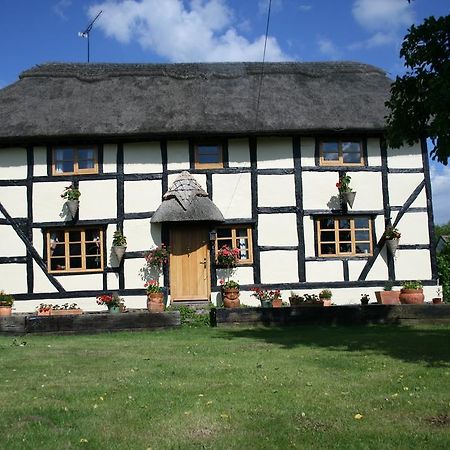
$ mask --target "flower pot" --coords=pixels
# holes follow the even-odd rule
[[[295,297],[289,297],[289,302],[291,307],[295,307],[300,306],[300,305],[305,302],[302,302],[300,297],[299,297],[293,296]]]
[[[442,298],[433,298],[432,301],[433,304],[442,304],[443,302],[442,303]]]
[[[265,308],[269,308],[272,307],[272,302],[269,300],[260,300],[261,304],[261,307]]]
[[[119,314],[120,312],[120,306],[111,306],[109,307],[108,308],[108,312],[111,314]]]
[[[37,316],[50,316],[51,314],[51,310],[47,310],[45,311],[39,311],[37,312]]]
[[[423,304],[424,302],[424,298],[423,289],[401,289],[399,297],[401,303],[404,304]]]
[[[12,312],[12,307],[10,306],[0,306],[0,316],[11,316]]]
[[[112,253],[114,254],[118,262],[120,263],[122,260],[126,251],[127,246],[113,246],[111,249]]]
[[[148,311],[153,312],[163,312],[164,310],[164,294],[165,293],[162,292],[158,293],[147,293],[147,307]]]
[[[82,310],[80,309],[63,309],[59,310],[51,310],[49,315],[52,316],[56,316],[73,315],[77,315],[82,314]]]
[[[67,200],[66,203],[72,218],[73,219],[74,219],[77,213],[79,206],[79,200]]]
[[[369,303],[369,299],[362,299],[360,300],[362,305],[368,305]]]
[[[395,256],[395,254],[399,244],[399,239],[397,238],[393,239],[386,240],[386,244],[389,251],[392,256]]]
[[[400,292],[392,290],[393,291],[376,291],[375,294],[378,303],[383,304],[400,304],[399,296]]]
[[[332,306],[332,299],[323,298],[322,301],[323,299],[323,306],[326,307]]]
[[[348,204],[351,209],[355,200],[356,192],[344,192],[342,193],[341,194],[341,198]]]
[[[275,298],[272,302],[272,307],[277,308],[281,308],[282,306],[282,299],[280,298]]]
[[[229,288],[231,289],[223,289],[222,292],[223,304],[225,308],[238,308],[240,305],[240,300],[239,298],[240,294],[239,289],[233,288]]]

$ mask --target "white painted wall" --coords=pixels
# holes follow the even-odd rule
[[[383,210],[382,182],[381,173],[371,172],[353,172],[350,174],[351,178],[350,186],[352,187],[353,191],[357,193],[355,199],[352,210],[356,211],[375,210]]]
[[[27,190],[25,186],[0,186],[0,201],[3,205],[11,217],[16,218],[27,218]]]
[[[232,270],[231,276],[228,270],[220,268],[216,270],[217,282],[217,286],[220,286],[220,280],[226,280],[230,279],[236,281],[241,285],[248,284],[254,284],[253,271],[253,267],[249,266],[238,266]]]
[[[26,264],[0,264],[0,275],[1,285],[0,289],[8,293],[14,293],[14,294],[27,292],[27,281]]]
[[[283,283],[298,282],[298,265],[297,252],[295,251],[275,250],[277,251],[265,251],[260,253],[261,267],[261,283]]]
[[[301,165],[304,167],[311,167],[315,166],[315,139],[312,137],[301,137]]]
[[[48,293],[57,292],[57,290],[51,283],[40,267],[33,260],[33,270],[34,282],[33,293]],[[38,303],[49,303],[49,301],[42,301],[42,300]],[[55,301],[54,303],[59,303]]]
[[[265,137],[257,139],[257,166],[259,169],[282,168],[294,168],[292,138]]]
[[[160,206],[162,198],[162,182],[159,180],[140,180],[138,181],[126,181],[124,184],[124,205],[125,213],[145,212],[154,211]]]
[[[228,139],[229,167],[250,167],[250,160],[249,139]]]
[[[16,147],[18,148],[8,148],[0,149],[0,180],[17,179],[23,179],[27,177],[27,153],[25,148]]]
[[[380,139],[378,138],[368,138],[367,141],[367,159],[368,157],[367,165],[370,166],[381,166],[382,163],[381,158]]]
[[[81,193],[79,211],[79,216],[80,220],[114,218],[117,216],[117,184],[116,180],[95,180],[91,181],[79,181],[79,189]]]
[[[251,203],[251,177],[249,173],[240,173],[238,174],[213,174],[212,179],[213,201],[222,213],[226,219],[237,218],[252,218]]]
[[[397,250],[395,261],[395,271],[397,279],[406,280],[412,280],[431,279],[431,271],[430,254],[429,250]]]
[[[428,220],[428,216],[426,212],[406,212],[399,221],[397,227],[401,234],[400,244],[429,244]]]
[[[36,146],[38,147],[34,147],[34,162],[33,175],[36,176],[47,176],[47,151],[46,147],[40,146]]]
[[[258,206],[263,207],[292,206],[296,206],[295,191],[295,182],[294,175],[258,175],[257,186],[258,184]]]
[[[315,241],[315,223],[312,216],[304,216],[303,219],[304,237],[305,253],[305,257],[312,257],[316,256]]]
[[[26,256],[26,251],[25,246],[15,232],[11,226],[7,225],[0,225],[0,257],[5,257]],[[2,283],[2,278],[0,274],[0,291]],[[0,264],[0,271],[2,270],[3,264]]]
[[[155,230],[159,230],[161,229],[150,224],[150,219],[136,219],[132,220],[128,220],[124,221],[123,233],[127,238],[127,252],[136,251],[148,250],[153,247],[160,244],[160,231],[158,237]]]
[[[105,144],[103,148],[103,173],[115,173],[117,170],[117,144]]]
[[[424,179],[424,175],[420,173],[410,173],[392,174],[388,174],[389,199],[391,206],[402,206],[417,187]],[[415,202],[415,206],[426,207],[425,187]]]
[[[161,173],[162,171],[161,151],[159,142],[144,142],[140,143],[130,143],[124,144],[124,173],[127,174],[154,173]]]
[[[397,149],[388,148],[387,151],[388,159],[387,163],[389,168],[423,168],[422,162],[421,149],[420,143],[417,143],[412,146],[407,145]]]
[[[335,207],[336,203],[339,204],[338,191],[336,184],[339,179],[339,172],[303,172],[303,209],[316,209],[323,210],[330,209],[331,206]]]
[[[60,215],[63,213],[63,207],[65,200],[61,198],[64,188],[71,184],[66,181],[53,181],[51,182],[37,182],[33,184],[33,216],[35,222],[61,221],[61,226],[64,226],[64,216]]]
[[[55,277],[63,287],[67,291],[79,291],[81,285],[83,290],[97,290],[101,291],[103,288],[103,273],[86,273],[84,274],[78,274],[80,275],[72,274],[69,276],[55,276]],[[65,299],[62,303],[66,303]]]
[[[306,267],[306,280],[309,282],[322,282],[339,281],[343,281],[343,265],[342,261],[330,260],[324,260],[322,261],[307,261],[305,265]]]
[[[189,141],[167,141],[167,158],[168,156],[167,166],[168,170],[189,170],[190,166],[189,157]]]
[[[285,213],[283,214],[259,214],[258,219],[258,245],[263,246],[294,246],[298,245],[298,239],[296,221],[296,215],[292,213]]]

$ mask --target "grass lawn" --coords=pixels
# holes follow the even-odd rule
[[[0,449],[68,449],[72,448],[113,449],[217,448],[221,449],[292,448],[449,449],[450,442],[450,326],[395,327],[374,326],[370,327],[312,327],[257,329],[228,328],[224,329],[190,328],[157,332],[116,333],[87,336],[27,336],[22,338],[0,337]]]

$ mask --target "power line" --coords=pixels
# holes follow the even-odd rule
[[[260,83],[259,84],[257,100],[255,120],[255,131],[257,125],[259,109],[261,92],[262,84],[264,73],[264,67],[266,52],[268,36],[269,25],[270,21],[271,7],[272,0],[269,0],[266,27],[264,46],[263,57],[261,67]]]

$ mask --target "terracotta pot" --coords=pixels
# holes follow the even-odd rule
[[[424,302],[424,298],[423,289],[401,289],[399,297],[401,303],[404,304],[423,304]]]
[[[79,208],[79,200],[67,200],[66,204],[71,215],[72,219],[74,219],[76,215]]]
[[[223,289],[222,292],[223,304],[225,308],[238,308],[240,305],[240,298],[239,300],[240,293],[239,289],[233,288],[229,288],[231,289]]]
[[[0,316],[11,316],[12,312],[12,307],[8,306],[0,306]]]
[[[47,310],[45,311],[38,311],[37,314],[39,316],[50,316],[51,314],[51,310]]]
[[[383,304],[400,304],[399,296],[400,292],[392,290],[393,291],[377,291],[375,292],[376,298],[378,303]]]
[[[65,310],[51,310],[49,315],[51,316],[55,316],[74,315],[78,315],[82,314],[82,310],[80,309],[69,309]]]
[[[443,302],[442,303],[442,298],[433,298],[432,301],[433,304],[442,304]]]
[[[148,311],[153,312],[163,312],[164,310],[164,293],[160,292],[161,293],[148,293],[147,296],[147,307]]]
[[[323,306],[326,307],[332,306],[332,299],[328,299],[324,298],[322,299],[323,301]]]
[[[281,308],[282,306],[282,299],[280,298],[275,298],[272,302],[272,307],[275,308]]]

